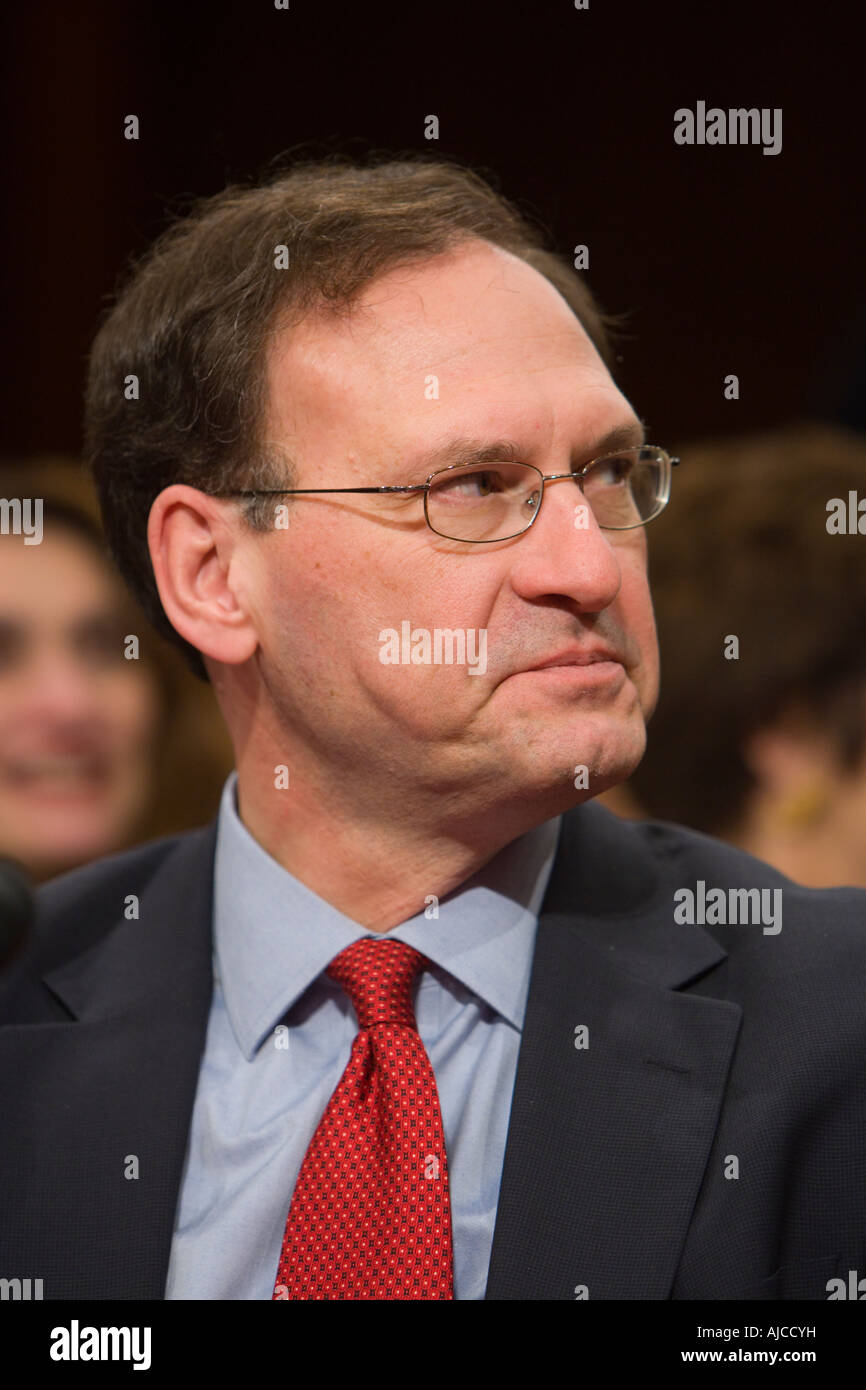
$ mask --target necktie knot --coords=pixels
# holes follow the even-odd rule
[[[360,1030],[382,1023],[400,1024],[417,1029],[413,1000],[413,985],[420,971],[427,962],[425,957],[412,947],[402,941],[367,937],[353,943],[338,954],[327,967],[326,974],[340,985],[349,996],[357,1014]]]

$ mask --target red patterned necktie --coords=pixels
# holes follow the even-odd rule
[[[338,953],[325,972],[348,993],[360,1022],[350,1058],[311,1141],[299,1173],[287,1219],[273,1299],[453,1299],[452,1238],[447,1162],[439,1101],[432,1067],[417,1028],[412,998],[415,978],[430,961],[403,941],[365,937]]]

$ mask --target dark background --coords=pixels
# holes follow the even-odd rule
[[[186,199],[252,176],[281,151],[436,149],[498,176],[502,191],[545,222],[560,250],[589,244],[589,282],[608,311],[629,313],[631,340],[623,344],[619,380],[659,443],[771,424],[805,413],[862,413],[852,378],[864,336],[862,149],[863,60],[854,5],[590,1],[589,11],[575,11],[572,0],[506,5],[343,3],[297,0],[281,12],[268,0],[221,4],[17,4],[5,16],[3,156],[10,210],[2,253],[7,325],[2,454],[79,450],[85,357],[102,307],[128,257],[141,251]],[[766,157],[759,146],[678,147],[673,141],[674,110],[702,100],[709,106],[783,107],[783,151]],[[723,377],[733,371],[740,379],[740,401],[723,399]],[[441,119],[439,143],[424,140],[424,118],[434,112]],[[123,139],[124,115],[140,117],[140,141]]]

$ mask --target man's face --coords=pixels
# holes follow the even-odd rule
[[[260,640],[257,654],[274,741],[304,760],[312,757],[344,785],[354,778],[372,806],[406,791],[451,796],[454,814],[522,799],[547,816],[587,797],[574,789],[575,767],[589,767],[590,795],[627,776],[644,752],[645,722],[657,696],[657,645],[647,578],[644,528],[618,533],[574,524],[581,493],[569,479],[547,484],[540,514],[530,530],[510,540],[475,546],[438,537],[424,522],[422,495],[317,495],[269,500],[288,505],[288,527],[244,542],[245,591]],[[295,488],[333,488],[420,483],[441,464],[427,457],[455,435],[479,444],[511,439],[518,458],[549,474],[566,472],[605,451],[599,444],[615,429],[632,426],[638,444],[641,426],[570,309],[550,284],[525,263],[485,243],[476,242],[454,254],[388,273],[373,284],[350,319],[312,318],[278,338],[270,360],[268,440],[281,443],[296,466]],[[382,664],[383,630],[412,629],[486,632],[487,670],[473,674],[468,664]],[[565,650],[614,654],[606,664],[527,670]]]

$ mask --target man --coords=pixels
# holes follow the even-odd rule
[[[36,946],[10,979],[3,1005],[3,1274],[41,1275],[45,1298],[612,1299],[827,1298],[828,1281],[864,1264],[864,894],[805,891],[746,855],[671,825],[625,825],[590,800],[638,764],[659,681],[643,527],[665,506],[671,467],[611,378],[604,320],[583,286],[483,181],[451,164],[406,161],[361,169],[349,163],[304,166],[264,187],[228,190],[171,229],[133,275],[95,341],[88,394],[88,445],[115,555],[144,605],[211,679],[237,753],[216,824],[63,877],[42,890]]]

